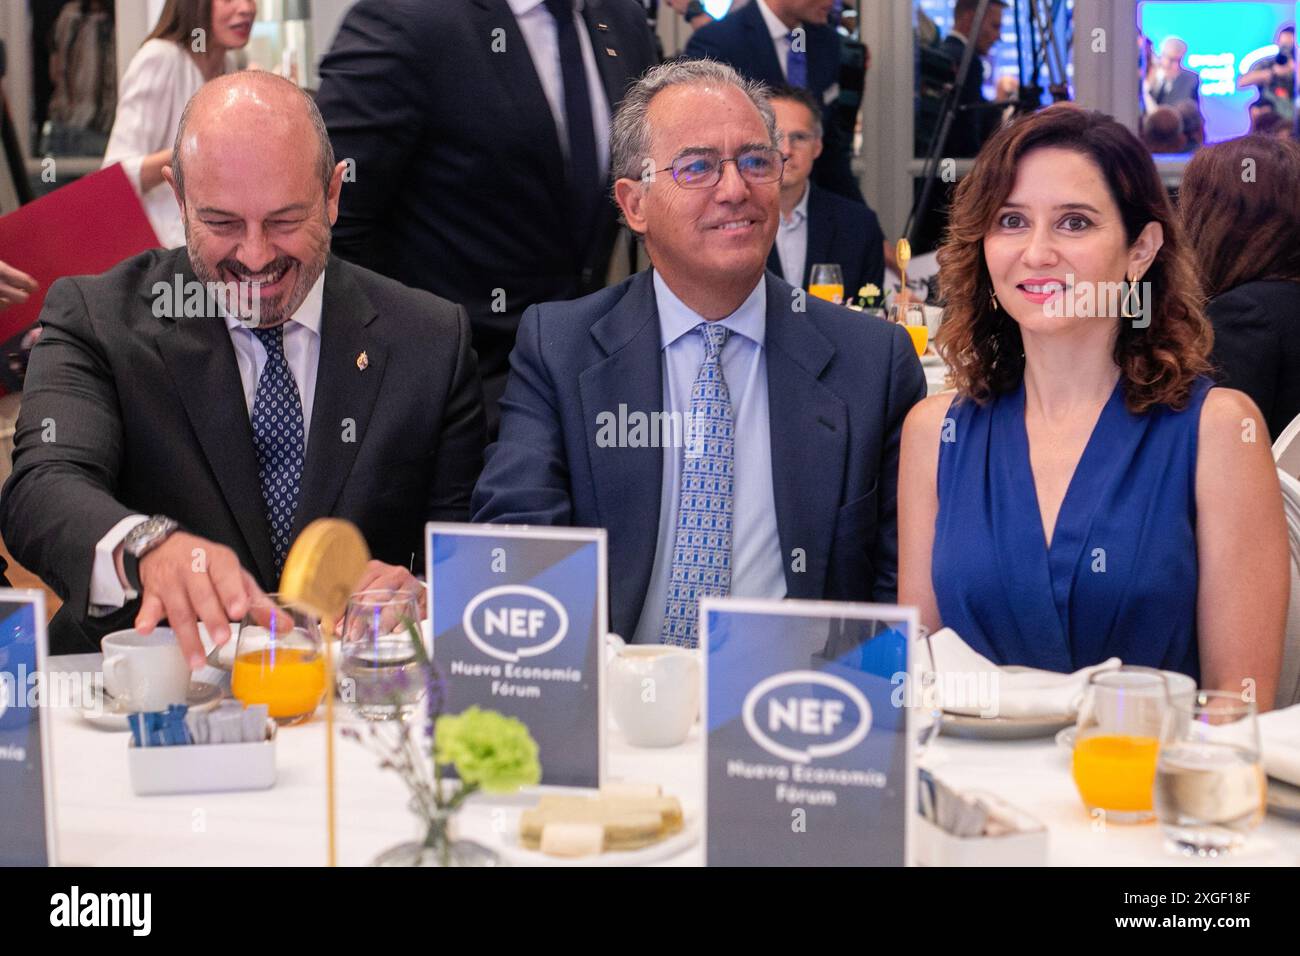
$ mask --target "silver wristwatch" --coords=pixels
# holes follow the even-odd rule
[[[155,515],[140,523],[128,533],[123,542],[123,569],[129,586],[138,593],[141,589],[141,582],[139,576],[139,563],[142,558],[180,528],[179,523],[165,515]]]

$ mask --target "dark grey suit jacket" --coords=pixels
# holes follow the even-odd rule
[[[1182,102],[1190,100],[1199,103],[1199,76],[1196,72],[1183,69],[1173,80],[1157,89],[1154,98],[1157,104],[1175,106]]]
[[[45,331],[31,356],[15,443],[13,472],[0,497],[0,533],[18,561],[36,573],[66,601],[50,629],[55,654],[97,650],[101,635],[131,624],[137,602],[103,618],[87,616],[95,544],[121,519],[133,513],[169,515],[191,532],[230,547],[263,588],[275,588],[274,563],[247,406],[230,335],[221,318],[159,318],[153,311],[154,283],[194,279],[187,252],[180,250],[143,252],[100,276],[63,279],[51,286],[40,318]],[[422,568],[422,530],[425,520],[465,520],[485,441],[482,400],[466,312],[458,306],[331,257],[326,267],[318,371],[295,534],[316,517],[337,516],[357,523],[377,559]]]

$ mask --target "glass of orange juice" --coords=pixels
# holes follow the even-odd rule
[[[841,267],[837,264],[831,263],[819,263],[813,265],[810,272],[809,293],[816,297],[838,304],[843,304],[844,298],[844,284]]]
[[[238,636],[231,688],[233,696],[246,704],[267,704],[269,716],[282,724],[298,723],[310,718],[323,698],[326,682],[326,670],[319,623],[314,617],[280,604],[277,595],[271,594],[254,602],[243,619]]]
[[[1078,716],[1072,768],[1077,789],[1089,811],[1107,822],[1138,823],[1154,820],[1153,793],[1162,724],[1169,702],[1167,682],[1159,670],[1137,667],[1125,667],[1095,674],[1090,678]]]
[[[890,321],[901,324],[908,333],[918,357],[922,357],[929,343],[929,332],[923,303],[907,301],[901,304],[895,304],[890,307],[889,316]]]

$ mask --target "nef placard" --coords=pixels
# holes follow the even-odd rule
[[[709,865],[904,865],[909,858],[909,826],[914,800],[914,771],[909,714],[897,689],[907,676],[909,638],[916,632],[915,610],[893,606],[713,599],[701,603],[706,672],[706,854]]]
[[[603,530],[500,527],[483,525],[429,524],[427,548],[434,655],[446,685],[444,713],[458,713],[472,704],[518,718],[527,724],[539,747],[544,784],[591,787],[599,786],[603,763],[600,653],[606,629],[605,568],[605,536]]]

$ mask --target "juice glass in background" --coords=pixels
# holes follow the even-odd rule
[[[233,696],[245,704],[267,704],[270,717],[282,724],[297,723],[310,718],[323,698],[326,681],[326,671],[318,619],[312,616],[281,605],[276,594],[271,594],[253,604],[243,619],[238,637],[231,687]]]
[[[918,301],[892,305],[889,312],[889,320],[903,326],[910,336],[914,348],[918,357],[922,357],[929,343],[929,330],[924,305]]]
[[[1171,700],[1161,736],[1155,788],[1155,808],[1170,849],[1187,856],[1217,857],[1240,849],[1249,833],[1260,824],[1265,813],[1267,785],[1261,762],[1261,750],[1255,704],[1243,700],[1239,693],[1200,690]]]
[[[842,305],[844,301],[844,286],[841,268],[838,264],[830,263],[813,264],[810,274],[809,292],[814,296],[833,303]]]
[[[1138,823],[1153,820],[1153,792],[1162,723],[1170,702],[1167,681],[1158,670],[1138,667],[1124,667],[1117,670],[1095,673],[1090,679],[1079,711],[1073,760],[1073,776],[1082,800],[1091,812],[1103,811],[1105,822]]]

